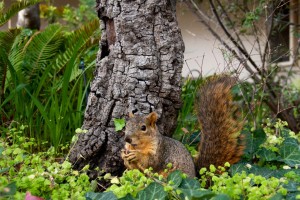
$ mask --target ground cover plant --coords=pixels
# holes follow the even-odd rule
[[[222,167],[210,166],[209,169],[204,168],[199,171],[199,178],[196,182],[177,172],[171,173],[167,179],[166,179],[148,170],[143,174],[136,171],[128,171],[120,178],[115,177],[111,178],[112,186],[108,188],[106,192],[102,193],[89,193],[89,199],[115,199],[119,198],[130,199],[143,199],[146,193],[155,199],[211,199],[295,199],[300,198],[300,173],[299,166],[300,162],[299,135],[293,132],[287,128],[287,123],[275,118],[271,119],[266,117],[270,112],[262,105],[263,111],[258,110],[252,115],[243,114],[249,119],[242,133],[245,135],[247,147],[242,160],[237,164],[231,166],[229,171],[225,173],[225,168],[229,167],[228,163]],[[182,109],[189,109],[189,116],[185,118],[179,118],[179,121],[185,122],[186,127],[184,131],[179,134],[181,138],[193,155],[195,151],[193,147],[193,142],[198,133],[194,131],[197,126],[195,121],[192,106],[183,106]],[[185,82],[189,84],[183,87],[182,99],[186,99],[188,95],[195,96],[195,90],[191,90],[187,95],[186,88],[196,88],[200,85],[202,81],[196,80],[189,80]],[[181,176],[176,181],[175,185],[173,180],[174,176]],[[232,92],[237,94],[239,90],[236,86]],[[235,99],[239,101],[241,97],[238,94]],[[193,104],[189,101],[182,104]],[[250,89],[247,83],[246,91]],[[187,112],[181,109],[182,114]],[[184,127],[178,127],[178,130]]]
[[[98,177],[98,180],[105,180],[111,182],[111,187],[101,189],[105,192],[98,193],[94,188],[100,188],[96,181],[92,181],[88,179],[89,166],[80,171],[72,170],[72,165],[65,159],[67,155],[63,154],[57,155],[52,147],[48,151],[32,154],[31,150],[36,145],[35,139],[25,138],[22,133],[29,127],[21,126],[19,130],[14,128],[7,132],[7,137],[1,139],[0,153],[0,179],[3,184],[0,195],[8,199],[24,199],[26,192],[47,199],[59,199],[58,194],[70,199],[185,199],[268,199],[295,199],[300,198],[300,152],[299,145],[300,137],[288,129],[286,123],[280,120],[264,118],[259,129],[246,125],[243,131],[246,137],[247,147],[242,161],[232,166],[227,163],[223,167],[212,166],[208,169],[204,168],[199,171],[199,179],[190,178],[178,171],[172,172],[166,179],[149,169],[143,172],[136,170],[126,170],[121,178],[107,174],[102,177]],[[116,120],[116,124],[122,129],[123,120]],[[77,129],[77,134],[84,134],[85,130]],[[185,134],[185,137],[194,137],[193,134]],[[173,168],[170,164],[166,170]],[[194,148],[190,145],[189,150]]]
[[[36,145],[35,140],[23,137],[21,133],[28,127],[22,126],[21,130],[11,129],[6,140],[1,139],[0,150],[0,179],[2,184],[0,195],[9,199],[24,199],[26,192],[45,198],[58,199],[62,197],[66,199],[135,199],[200,199],[204,198],[225,199],[258,199],[262,198],[283,199],[296,199],[300,197],[300,171],[298,167],[300,160],[299,142],[300,138],[287,128],[285,123],[278,120],[276,123],[268,122],[264,129],[256,130],[246,130],[248,147],[246,151],[244,160],[237,164],[230,167],[229,172],[224,170],[230,166],[218,167],[212,166],[208,169],[204,168],[199,171],[200,179],[192,179],[178,171],[172,172],[166,179],[148,169],[143,173],[137,170],[125,171],[122,177],[113,177],[108,174],[98,178],[109,180],[112,184],[104,193],[94,193],[97,183],[94,181],[90,182],[88,175],[88,165],[81,171],[72,170],[71,162],[61,160],[57,162],[55,151],[52,147],[46,152],[41,152],[34,154],[30,153],[30,148]],[[171,163],[168,167],[172,167]]]
[[[37,147],[36,139],[24,137],[23,133],[29,127],[25,126],[20,126],[22,127],[18,130],[14,128],[7,132],[6,139],[1,138],[0,145],[0,198],[11,199],[25,199],[26,192],[30,192],[32,195],[42,197],[46,199],[85,199],[84,196],[86,192],[92,190],[92,186],[86,173],[87,168],[80,171],[72,170],[72,165],[67,161],[63,161],[64,158],[58,158],[54,148],[50,148],[46,151],[44,151],[33,153],[31,149]]]

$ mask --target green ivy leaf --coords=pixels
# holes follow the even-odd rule
[[[133,195],[128,194],[124,197],[119,199],[120,200],[133,200],[135,199],[131,196]]]
[[[191,178],[185,178],[187,179],[183,179],[179,187],[183,189],[190,189],[192,190],[200,188],[200,185],[199,181],[196,180]]]
[[[3,150],[4,152],[4,147],[0,146],[0,158],[2,155]]]
[[[272,176],[274,172],[275,171],[267,168],[261,167],[260,167],[256,165],[251,165],[251,168],[247,168],[245,163],[239,163],[232,166],[231,167],[229,171],[232,175],[236,175],[234,174],[239,173],[241,174],[244,171],[248,174],[252,173],[256,175],[260,175],[267,178],[268,177]]]
[[[0,197],[9,196],[13,195],[15,194],[17,190],[16,184],[17,183],[13,182],[9,184],[1,191],[0,189]]]
[[[289,180],[289,182],[288,183],[284,185],[284,189],[285,187],[288,191],[289,192],[298,192],[298,188],[300,185],[300,183],[298,183],[294,181]]]
[[[275,152],[272,151],[265,148],[261,148],[257,153],[258,156],[262,159],[266,161],[270,161],[277,160],[278,158]]]
[[[280,154],[282,158],[281,160],[290,166],[300,165],[300,150],[299,145],[297,140],[293,138],[287,138],[282,144],[279,150],[279,154]]]
[[[224,194],[220,194],[216,195],[213,199],[214,200],[230,200],[231,199],[228,195]]]
[[[244,151],[246,156],[249,156],[247,157],[252,158],[254,153],[257,152],[258,149],[260,145],[264,143],[266,139],[266,135],[263,129],[261,128],[259,128],[252,132],[252,133],[248,131],[242,133],[246,135],[246,139],[245,143],[247,144],[245,151]]]
[[[174,171],[168,175],[167,180],[169,183],[170,181],[174,184],[172,186],[178,187],[181,183],[182,181],[182,172],[178,171],[180,170],[176,170]]]
[[[236,96],[240,94],[242,91],[241,90],[241,86],[238,84],[234,85],[231,89],[231,93]]]
[[[284,126],[281,130],[281,136],[285,138],[289,138],[290,136],[290,134],[291,130],[285,127]]]
[[[274,177],[276,178],[280,178],[284,176],[284,174],[285,174],[290,171],[294,171],[296,174],[300,174],[300,170],[294,170],[296,169],[290,170],[281,169],[273,170],[267,167],[262,167],[255,165],[251,165],[251,169],[247,168],[245,163],[239,163],[234,165],[229,169],[229,172],[233,175],[237,174],[235,173],[240,173],[241,175],[242,171],[244,171],[248,174],[252,174],[251,173],[257,176],[260,175],[266,178]]]
[[[113,121],[114,119],[115,131],[121,131],[125,126],[125,119],[121,118],[123,119],[118,119],[114,118]]]
[[[266,178],[275,177],[276,177],[276,175],[277,171],[280,171],[278,170],[273,170],[266,167],[253,166],[249,171],[249,174],[252,173],[258,176],[259,175],[260,175]]]
[[[283,195],[278,193],[276,194],[269,199],[271,200],[280,200],[285,199]]]
[[[296,192],[298,193],[288,193],[285,198],[281,198],[283,199],[288,200],[294,200],[298,198],[299,198],[300,192]]]
[[[233,165],[232,165],[229,170],[230,174],[233,175],[237,173],[242,173],[242,171],[246,171],[248,174],[249,169],[246,167],[246,163],[238,163]]]
[[[0,170],[0,174],[3,173],[7,172],[8,170],[9,172],[10,167],[6,167],[8,168],[1,168]]]
[[[86,198],[86,200],[117,200],[117,197],[112,193],[114,192],[107,192],[99,193],[91,192],[87,192],[85,196]]]
[[[165,200],[167,196],[167,194],[164,190],[163,186],[155,182],[152,182],[150,185],[140,192],[138,194],[137,199],[140,200]]]
[[[210,199],[216,195],[216,194],[211,191],[207,190],[202,190],[196,189],[198,190],[185,189],[183,189],[180,191],[184,192],[180,195],[182,199],[191,199],[195,200],[206,199]]]

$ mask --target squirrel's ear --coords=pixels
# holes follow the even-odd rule
[[[134,115],[131,110],[129,113],[129,118],[133,118],[134,116]]]
[[[155,127],[155,123],[156,123],[158,117],[156,112],[151,112],[146,118],[148,122],[151,127]]]

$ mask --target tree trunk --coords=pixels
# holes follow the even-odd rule
[[[114,175],[120,175],[124,169],[123,162],[120,157],[120,151],[124,146],[123,135],[114,130],[113,118],[124,118],[130,112],[147,114],[155,110],[160,116],[158,124],[161,133],[170,136],[175,128],[179,108],[181,104],[180,100],[181,88],[181,73],[183,62],[184,43],[176,20],[175,5],[175,0],[149,0],[145,1],[115,0],[97,0],[97,9],[100,20],[100,26],[102,34],[100,45],[101,51],[98,55],[94,80],[91,84],[91,90],[88,101],[83,128],[89,131],[85,134],[80,134],[77,142],[71,150],[69,158],[76,168],[81,168],[87,164],[93,169],[97,167]],[[90,177],[94,178],[100,174],[91,169]]]
[[[36,5],[30,6],[18,12],[18,13],[17,27],[27,28],[31,29],[35,29],[39,30],[40,28],[40,11],[39,4],[34,4]]]

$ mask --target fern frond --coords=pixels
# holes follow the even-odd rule
[[[7,70],[6,79],[6,83],[4,88],[4,92],[5,91],[8,85],[12,83],[11,81],[16,79],[17,77],[18,79],[18,81],[22,82],[22,73],[20,69],[21,63],[23,62],[24,56],[21,52],[26,42],[30,36],[31,34],[32,33],[25,30],[23,30],[10,42],[12,42],[11,47],[4,55],[3,53],[0,55],[5,56],[5,57],[9,62],[10,66],[11,66],[15,69],[12,69],[16,72],[15,74],[11,74],[11,71],[13,70]],[[7,64],[7,62],[5,66],[9,66]],[[3,43],[5,42],[4,40]]]
[[[86,42],[84,47],[84,45],[80,48],[88,48],[96,43],[98,43],[100,36],[101,35],[98,35],[98,40],[93,37],[97,37],[95,34],[99,29],[99,19],[96,19],[92,20],[86,24],[85,24],[79,28],[74,31],[73,32],[68,38],[68,43],[70,44],[74,44],[72,43],[80,38],[85,40]]]
[[[20,75],[20,82],[25,83],[29,83],[38,82],[41,75],[44,71],[46,66],[53,62],[59,54],[59,52],[63,51],[63,27],[58,24],[48,25],[45,30],[41,31],[34,31],[27,29],[22,30],[20,34],[16,37],[11,49],[9,56],[9,59],[16,72]],[[11,76],[7,76],[8,81],[10,81]]]
[[[73,66],[73,69],[72,74],[70,80],[71,81],[80,75],[81,71],[78,68],[79,65],[79,60],[83,53],[85,51],[90,48],[94,47],[99,44],[99,40],[96,39],[92,37],[99,29],[99,20],[97,19],[91,21],[78,29],[72,32],[72,34],[66,36],[66,41],[65,45],[66,51],[62,54],[56,59],[55,64],[57,72],[59,72],[63,70],[72,57],[76,56],[76,63],[78,63],[78,64]],[[100,34],[99,37],[100,39]]]
[[[5,91],[6,79],[8,68],[8,63],[6,62],[9,62],[8,57],[8,55],[9,53],[14,40],[20,32],[20,30],[18,29],[11,29],[7,31],[0,32],[0,44],[1,48],[0,57],[0,81],[1,79],[0,86],[0,94],[1,96],[4,95]],[[1,99],[0,101],[1,103]]]
[[[39,68],[36,70],[42,69],[54,59],[63,49],[63,27],[59,24],[54,24],[47,26],[47,27],[44,31],[40,32],[38,32],[32,36],[27,45],[25,49],[23,50],[25,55],[25,62],[31,65],[29,66],[31,70],[35,70],[35,68]]]
[[[24,53],[23,53],[27,43],[30,39],[34,33],[34,31],[27,29],[23,29],[20,33],[15,39],[11,47],[8,57],[12,65],[15,69],[18,72],[22,71],[22,65],[24,61]]]
[[[20,11],[25,8],[29,6],[33,5],[42,1],[43,0],[21,0],[23,1],[19,1],[12,4],[8,10],[4,12],[2,11],[0,14],[0,27],[4,25],[8,20]]]
[[[19,30],[21,29],[12,29],[5,31],[1,31],[0,34],[0,44],[1,48],[6,49],[4,50],[8,53],[12,45],[14,40],[21,31]]]

